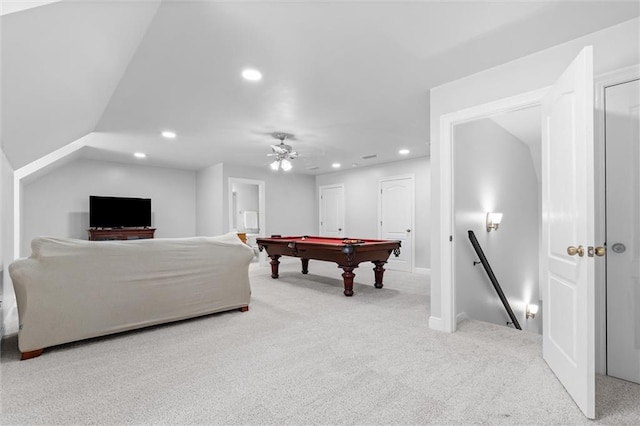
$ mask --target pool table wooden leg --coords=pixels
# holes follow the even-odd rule
[[[305,258],[301,259],[302,267],[302,274],[308,274],[308,269],[309,259],[303,259]]]
[[[340,266],[344,272],[342,275],[344,283],[344,295],[349,297],[354,295],[353,288],[353,283],[355,275],[353,271],[356,267],[346,266]]]
[[[271,272],[271,277],[275,279],[279,277],[278,271],[280,263],[278,259],[282,256],[278,255],[277,255],[268,256],[271,258],[271,268],[272,274]]]
[[[388,262],[382,261],[373,261],[375,268],[373,269],[375,277],[375,282],[374,286],[377,288],[382,288],[383,286],[383,275],[385,270],[383,266],[383,265]]]

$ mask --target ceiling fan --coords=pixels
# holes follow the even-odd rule
[[[281,168],[284,171],[288,171],[292,169],[292,165],[290,161],[298,157],[298,153],[289,145],[284,143],[285,139],[294,139],[294,135],[292,134],[281,132],[274,132],[270,135],[281,142],[277,145],[271,145],[272,151],[274,151],[266,156],[276,157],[274,161],[269,166],[275,171]]]

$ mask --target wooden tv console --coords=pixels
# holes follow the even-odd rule
[[[92,228],[88,230],[90,241],[109,240],[120,240],[143,239],[147,239],[154,238],[154,233],[157,228]]]

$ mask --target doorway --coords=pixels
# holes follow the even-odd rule
[[[229,215],[228,220],[230,232],[246,233],[247,243],[252,247],[257,248],[256,238],[264,236],[266,224],[265,193],[265,182],[260,180],[230,177],[228,178],[229,209]],[[264,264],[265,259],[262,253],[259,259]]]
[[[439,155],[440,173],[439,171],[440,185],[443,189],[440,194],[440,231],[438,248],[440,253],[440,278],[441,284],[440,304],[441,318],[430,318],[430,327],[439,329],[448,332],[454,332],[456,328],[455,299],[456,287],[455,264],[455,251],[458,244],[470,244],[465,240],[454,239],[454,218],[453,165],[453,132],[456,125],[483,118],[540,105],[547,89],[541,89],[508,98],[442,116],[440,126],[440,140],[442,146]]]
[[[453,129],[453,202],[455,206],[453,221],[454,259],[456,322],[469,318],[512,327],[512,321],[481,264],[469,240],[469,230],[474,233],[522,330],[538,333],[542,330],[542,311],[532,318],[526,316],[527,307],[540,307],[539,276],[539,261],[541,229],[541,184],[540,177],[541,155],[541,107],[537,105],[491,115],[455,125]],[[501,213],[503,222],[495,229],[486,227],[487,213]]]
[[[483,104],[441,116],[440,122],[439,183],[445,190],[440,192],[440,271],[441,329],[455,332],[455,290],[456,286],[454,250],[459,241],[454,240],[453,217],[454,212],[453,175],[453,131],[454,125],[504,112],[516,110],[535,105],[542,105],[541,193],[542,227],[539,256],[540,266],[540,289],[543,302],[543,358],[588,419],[595,416],[594,324],[590,319],[594,319],[594,261],[590,244],[594,244],[594,200],[591,195],[594,191],[593,147],[593,48],[587,45],[573,60],[551,87]]]

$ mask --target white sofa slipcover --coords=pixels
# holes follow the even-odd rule
[[[249,265],[254,255],[253,250],[241,242],[235,232],[215,237],[168,238],[122,241],[89,241],[64,238],[42,237],[32,240],[30,257],[16,260],[9,265],[9,272],[15,289],[19,320],[18,345],[24,359],[40,355],[43,348],[70,342],[217,312],[235,309],[247,310],[250,300]]]

